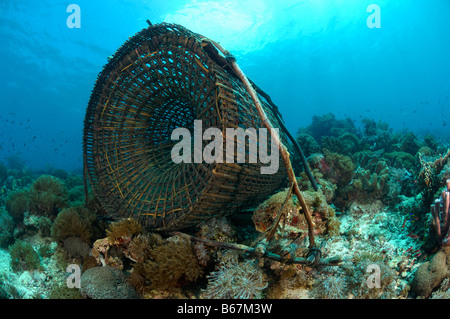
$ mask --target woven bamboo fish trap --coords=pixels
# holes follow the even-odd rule
[[[174,230],[196,225],[214,217],[232,214],[262,201],[275,191],[287,185],[287,175],[280,158],[280,168],[276,174],[261,174],[260,167],[267,164],[255,163],[174,163],[171,158],[171,150],[178,141],[171,140],[171,134],[174,129],[182,127],[192,131],[194,120],[201,120],[203,131],[211,127],[225,132],[227,128],[262,128],[263,124],[254,106],[252,99],[240,80],[226,65],[226,60],[215,59],[205,41],[204,37],[178,25],[162,23],[148,27],[132,37],[121,46],[99,74],[86,111],[83,140],[85,173],[94,193],[109,214],[114,217],[135,218],[148,228],[159,230]],[[262,104],[273,127],[280,127],[279,120],[265,99],[261,97]],[[281,140],[286,143],[286,137],[280,129]]]

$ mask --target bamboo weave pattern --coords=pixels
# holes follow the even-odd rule
[[[226,128],[259,128],[263,126],[250,96],[240,81],[230,70],[216,62],[204,49],[201,35],[194,33],[179,25],[162,23],[144,29],[132,37],[121,46],[99,74],[87,107],[84,124],[83,149],[85,172],[93,191],[109,214],[115,217],[135,218],[149,228],[161,230],[174,230],[196,225],[212,217],[231,214],[263,200],[277,189],[287,185],[286,171],[280,158],[278,174],[264,175],[260,173],[261,163],[174,163],[171,158],[171,150],[178,141],[171,141],[171,133],[175,128],[184,127],[192,131],[194,120],[201,119],[203,131],[210,127],[218,128],[224,132]],[[263,106],[273,127],[281,127],[268,104],[261,98]],[[282,142],[287,142],[284,134],[280,131]]]

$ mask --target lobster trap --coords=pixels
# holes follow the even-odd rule
[[[262,128],[263,124],[250,95],[239,78],[228,65],[226,57],[220,56],[207,39],[179,25],[162,23],[145,28],[125,42],[109,60],[98,77],[89,101],[84,121],[83,150],[85,174],[94,192],[107,212],[114,217],[131,217],[140,221],[146,227],[158,230],[174,230],[196,225],[210,218],[234,213],[262,201],[275,191],[287,185],[286,169],[281,168],[274,174],[261,174],[262,162],[252,163],[247,160],[243,163],[231,162],[196,163],[174,162],[171,155],[177,141],[172,139],[172,132],[178,128],[185,128],[193,133],[195,120],[202,120],[202,132],[210,128],[217,128],[224,132],[229,128]],[[283,127],[280,118],[262,95],[258,95],[272,127]],[[280,129],[280,140],[287,145],[287,136]],[[238,142],[236,138],[233,142],[237,150]],[[246,157],[250,148],[246,147]]]

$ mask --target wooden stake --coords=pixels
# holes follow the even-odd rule
[[[178,232],[170,232],[169,234],[174,236],[176,235],[181,236],[185,236],[191,240],[201,242],[208,246],[220,248],[231,249],[240,251],[244,253],[251,254],[255,253],[256,248],[247,246],[242,244],[238,244],[225,242],[221,242],[204,239],[189,235],[184,233]],[[277,261],[296,264],[304,264],[309,266],[311,263],[308,258],[300,257],[293,257],[287,260],[283,256],[270,252],[265,252],[263,257]],[[339,257],[333,257],[331,258],[320,258],[313,266],[338,266],[343,260]]]
[[[314,224],[308,207],[300,191],[291,163],[289,153],[281,141],[279,136],[270,123],[255,91],[245,75],[239,67],[234,59],[230,59],[231,65],[236,73],[243,83],[251,96],[264,125],[271,134],[272,142],[279,148],[281,156],[284,162],[288,177],[293,186],[293,193],[297,196],[302,208],[308,225],[309,243],[309,248],[312,248],[316,246],[314,236]]]

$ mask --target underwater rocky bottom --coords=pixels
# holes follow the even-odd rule
[[[302,146],[319,188],[317,192],[312,189],[306,175],[297,168],[299,185],[313,217],[316,240],[324,258],[339,257],[343,261],[337,266],[321,266],[311,267],[247,255],[238,250],[226,248],[228,244],[253,245],[272,224],[286,197],[288,189],[281,190],[253,209],[225,218],[214,218],[195,228],[184,230],[189,235],[223,245],[211,246],[183,234],[151,233],[132,219],[112,221],[92,194],[85,200],[82,176],[57,169],[34,171],[27,169],[19,158],[11,158],[0,166],[0,299],[145,298],[283,298],[345,299],[380,298],[450,298],[450,250],[447,246],[450,176],[449,143],[430,135],[419,137],[410,131],[395,132],[385,123],[364,119],[359,129],[351,119],[337,119],[332,113],[314,117],[310,126],[298,129],[297,140]],[[295,238],[301,238],[296,256],[304,256],[308,247],[307,224],[295,198],[291,198],[285,205],[287,216],[280,223],[269,249],[275,253]]]

